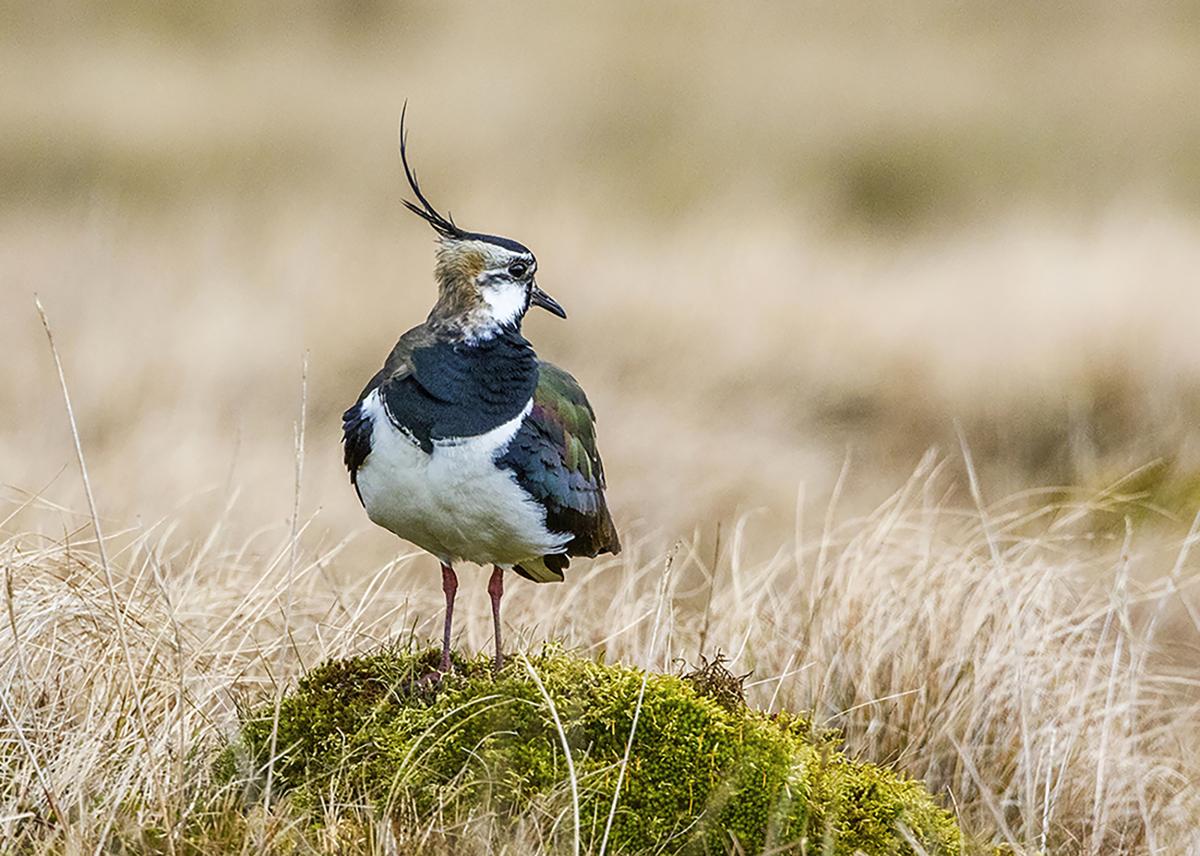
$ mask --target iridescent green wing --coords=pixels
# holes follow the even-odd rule
[[[513,470],[519,484],[546,509],[548,529],[573,535],[564,555],[545,556],[545,564],[556,572],[567,566],[567,556],[589,556],[620,552],[620,542],[604,498],[605,481],[602,463],[596,443],[595,414],[583,391],[571,374],[542,360],[531,412],[498,464]]]

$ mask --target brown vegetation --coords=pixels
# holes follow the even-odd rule
[[[6,587],[0,633],[0,831],[34,852],[90,852],[106,837],[151,850],[197,842],[332,847],[277,805],[262,813],[204,803],[208,764],[244,700],[268,697],[318,660],[433,631],[441,617],[434,565],[367,523],[340,466],[338,418],[405,326],[421,319],[433,300],[431,235],[402,208],[394,124],[406,96],[421,184],[464,225],[513,235],[538,253],[540,280],[571,318],[531,317],[526,331],[542,353],[577,374],[596,406],[613,507],[629,547],[619,560],[578,567],[563,586],[513,586],[505,617],[516,649],[550,640],[655,669],[724,649],[752,705],[806,711],[845,732],[847,751],[926,780],[973,836],[1027,853],[1198,852],[1197,572],[1188,530],[1200,504],[1200,348],[1197,326],[1200,29],[1193,4],[1165,2],[1127,8],[1100,2],[1010,7],[912,5],[886,16],[861,3],[732,14],[721,6],[522,6],[503,15],[471,5],[344,4],[295,16],[263,5],[5,4],[0,44],[0,336],[7,360],[0,376],[0,556]],[[39,294],[56,332],[108,548],[106,583],[34,294]],[[459,645],[482,650],[488,627],[482,580],[466,575]],[[648,645],[664,558],[678,540],[662,641]],[[303,471],[294,452],[304,362],[308,364]]]

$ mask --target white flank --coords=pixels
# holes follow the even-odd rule
[[[571,536],[547,530],[544,510],[519,487],[511,471],[498,468],[494,459],[508,446],[532,407],[532,399],[516,418],[484,434],[435,442],[432,454],[427,454],[413,440],[390,423],[376,390],[361,404],[373,421],[372,449],[355,477],[370,520],[449,563],[459,560],[509,566],[536,557],[561,551]]]

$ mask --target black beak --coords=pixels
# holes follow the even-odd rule
[[[534,283],[532,286],[530,300],[531,304],[540,307],[557,316],[564,319],[568,316],[560,304],[549,295],[543,291]]]

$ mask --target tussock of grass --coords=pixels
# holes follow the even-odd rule
[[[632,846],[671,813],[646,785],[647,744],[676,765],[663,778],[687,782],[697,758],[673,755],[662,711],[687,708],[684,738],[718,725],[729,741],[721,756],[764,758],[774,796],[808,783],[808,817],[788,816],[773,795],[741,813],[733,792],[748,779],[726,776],[697,794],[695,781],[686,810],[774,842],[803,822],[837,838],[896,833],[896,802],[922,804],[921,784],[898,794],[900,775],[922,783],[937,801],[953,808],[966,849],[1004,845],[1014,854],[1187,853],[1199,846],[1200,793],[1193,649],[1183,646],[1200,628],[1194,593],[1194,530],[1186,541],[1165,541],[1136,527],[1122,541],[1091,540],[1085,522],[1096,518],[1097,505],[1083,502],[1030,511],[1027,498],[966,510],[931,458],[890,500],[864,519],[827,511],[818,527],[798,521],[798,536],[764,561],[745,552],[760,539],[742,523],[714,554],[686,541],[665,576],[661,541],[633,538],[620,558],[581,567],[569,585],[514,586],[506,599],[510,652],[535,651],[550,637],[588,658],[531,660],[564,726],[577,774],[582,844],[604,829],[642,673],[650,675],[607,853]],[[466,660],[441,695],[425,699],[404,695],[415,660],[401,647],[356,660],[355,653],[430,635],[441,625],[435,571],[419,560],[402,558],[374,568],[349,561],[333,546],[318,552],[297,546],[290,526],[245,543],[217,523],[204,541],[179,540],[156,527],[120,532],[114,522],[107,545],[114,586],[104,576],[94,542],[85,531],[57,539],[25,532],[0,541],[0,835],[11,851],[28,852],[465,854],[568,852],[574,835],[574,804],[562,749],[544,698],[515,660],[498,685],[483,677],[483,661]],[[766,711],[809,710],[817,729],[837,728],[841,755],[801,723],[788,728],[730,704],[733,686],[723,688],[727,707],[680,678],[655,677],[702,650],[728,651],[728,672],[751,675],[741,688],[750,707]],[[217,761],[250,712],[283,697],[271,800],[255,751],[228,757],[217,778]],[[456,614],[459,650],[488,650],[491,612],[480,579],[464,587]],[[819,775],[780,759],[830,751]],[[117,632],[111,594],[123,614],[131,671]],[[899,776],[852,764],[844,758],[871,759]],[[249,749],[263,743],[263,724],[249,726]],[[604,667],[589,661],[636,663],[643,671]]]
[[[493,681],[488,657],[456,660],[456,670],[436,692],[417,683],[436,661],[436,651],[423,655],[386,650],[366,656],[326,662],[305,676],[280,706],[275,782],[297,805],[308,806],[319,823],[322,805],[366,801],[387,817],[415,812],[419,825],[432,816],[453,830],[484,814],[507,826],[531,814],[552,819],[564,846],[572,831],[566,781],[569,775],[549,707],[519,661],[511,662]],[[839,751],[830,732],[815,732],[807,718],[781,714],[771,716],[730,704],[726,692],[710,698],[678,675],[649,675],[639,725],[618,800],[608,853],[753,851],[803,842],[834,854],[960,853],[960,833],[949,813],[936,805],[922,785],[877,766],[856,762]],[[638,669],[601,663],[550,649],[531,661],[561,719],[580,793],[581,840],[587,852],[598,852],[644,676]],[[240,771],[250,786],[260,786],[268,766],[274,708],[268,705],[242,729],[242,740],[222,756],[221,773],[234,780]]]

